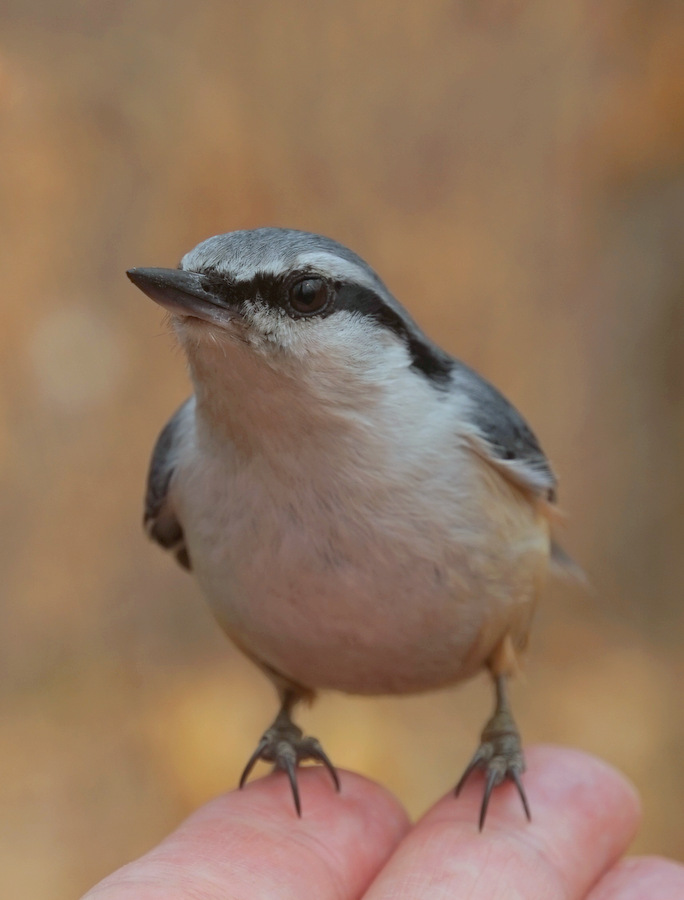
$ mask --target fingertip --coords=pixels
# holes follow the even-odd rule
[[[353,773],[341,771],[341,791],[337,794],[328,774],[320,767],[304,767],[297,771],[302,817],[298,818],[287,774],[279,772],[249,782],[243,789],[223,794],[201,807],[150,853],[111,876],[93,891],[112,900],[130,895],[131,886],[146,885],[144,896],[224,898],[227,894],[236,898],[259,896],[297,896],[303,899],[361,895],[408,830],[409,818],[397,800],[379,785]],[[152,895],[150,885],[160,892]]]
[[[516,785],[509,780],[496,788],[492,794],[483,831],[478,834],[478,822],[486,783],[481,772],[473,773],[456,799],[452,791],[431,808],[402,842],[367,897],[400,896],[409,884],[414,899],[431,897],[436,890],[450,890],[454,895],[478,897],[528,895],[530,872],[534,872],[535,896],[583,896],[586,891],[623,853],[637,828],[640,804],[632,785],[611,767],[583,752],[546,746],[531,748],[527,754],[527,770],[523,778],[532,818],[529,824]]]
[[[630,840],[640,823],[642,807],[640,797],[635,786],[624,774],[605,761],[587,752],[578,749],[549,745],[536,745],[527,753],[528,770],[535,794],[544,807],[556,807],[564,801],[587,813],[602,803],[604,812],[621,818],[625,826],[631,829]]]
[[[667,900],[684,900],[684,866],[669,859],[654,856],[623,859],[601,879],[588,895],[587,900],[654,900],[654,898],[667,898]]]

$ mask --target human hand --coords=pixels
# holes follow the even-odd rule
[[[515,788],[508,783],[495,791],[483,833],[476,830],[483,782],[473,776],[456,801],[451,791],[412,828],[397,801],[378,785],[352,773],[341,772],[342,792],[335,795],[326,773],[317,767],[299,770],[304,818],[296,819],[286,777],[281,772],[251,783],[242,791],[228,793],[203,806],[149,854],[114,873],[90,891],[83,900],[291,900],[400,900],[438,900],[442,898],[562,900],[684,900],[684,866],[658,858],[621,858],[639,824],[639,802],[632,788],[609,766],[580,752],[560,748],[539,747],[529,751],[525,783],[532,810],[532,824],[525,822]]]

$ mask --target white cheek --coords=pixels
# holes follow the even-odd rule
[[[334,365],[350,365],[354,367],[376,367],[381,360],[391,366],[394,351],[403,358],[407,358],[406,350],[402,342],[393,335],[362,316],[348,311],[339,311],[325,318],[312,323],[313,327],[301,332],[301,349],[313,361],[328,362]]]
[[[375,388],[387,387],[397,379],[404,380],[411,368],[411,357],[404,342],[391,333],[360,316],[347,312],[339,312],[318,323],[316,328],[303,336],[302,349],[308,360],[307,370],[312,375],[312,388],[318,393],[327,386],[334,388],[337,393],[349,392],[350,401],[357,405],[360,397],[359,389],[373,393]]]
[[[261,346],[267,354],[273,354],[272,363],[277,363],[276,357],[280,355],[283,365],[293,361],[304,362],[307,370],[315,374],[321,368],[366,366],[370,363],[376,364],[381,354],[384,358],[396,346],[399,354],[406,356],[402,343],[392,335],[360,316],[347,311],[338,311],[328,316],[294,319],[283,310],[264,309],[256,306],[247,313],[249,324],[246,337],[257,350]]]

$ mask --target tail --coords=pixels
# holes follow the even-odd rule
[[[589,586],[589,582],[585,572],[581,567],[556,541],[552,539],[551,544],[551,568],[553,573],[565,579],[569,579],[580,582],[585,586]]]

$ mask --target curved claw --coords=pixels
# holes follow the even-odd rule
[[[296,772],[297,765],[294,759],[288,755],[279,760],[278,767],[285,771],[289,780],[292,792],[296,811],[299,818],[301,818],[301,805]]]
[[[256,749],[249,759],[240,779],[239,788],[243,787],[256,763],[260,760],[273,763],[275,768],[283,771],[287,774],[291,787],[297,815],[301,817],[301,805],[297,777],[297,767],[302,760],[312,759],[322,763],[328,771],[338,792],[340,791],[340,781],[334,766],[316,738],[304,738],[300,729],[291,722],[282,722],[277,719],[273,726],[264,733]]]
[[[241,775],[239,783],[239,789],[242,789],[255,765],[261,758],[263,752],[267,745],[266,741],[262,738],[257,746],[257,747],[249,759]]]
[[[455,796],[459,796],[460,792],[471,773],[477,768],[479,767],[484,760],[484,758],[479,749],[467,766],[454,790]]]
[[[484,770],[485,778],[485,785],[479,817],[479,831],[483,829],[492,792],[500,784],[507,779],[514,783],[521,799],[527,821],[531,821],[531,814],[528,802],[521,778],[521,773],[524,769],[524,764],[517,761],[511,762],[497,752],[491,752],[481,746],[471,760],[456,786],[454,793],[458,796],[466,781],[475,769],[480,768]]]
[[[522,802],[526,817],[529,823],[531,821],[531,815],[526,795],[522,783],[519,772],[516,770],[512,770],[509,774],[510,779],[515,783],[517,789]]]
[[[495,769],[490,769],[487,774],[484,793],[480,812],[479,823],[479,831],[482,831],[485,821],[488,808],[489,802],[493,788],[500,782],[499,772]]]
[[[316,739],[312,739],[310,749],[310,756],[322,763],[330,774],[337,792],[339,793],[341,789],[340,781],[336,769],[318,741]]]

